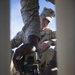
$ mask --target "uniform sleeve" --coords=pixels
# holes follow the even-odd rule
[[[56,31],[52,31],[51,29],[47,28],[45,30],[46,34],[45,38],[48,40],[49,40],[53,43],[50,45],[54,45],[52,46],[56,45],[56,41],[53,39],[56,39]]]
[[[56,31],[52,31],[51,35],[51,39],[56,39]]]
[[[47,28],[44,29],[45,35],[47,40],[50,40],[54,38],[55,37],[54,33],[51,29]]]
[[[24,25],[22,29],[23,31],[27,33],[26,37],[27,35],[28,37],[32,35],[36,35],[39,39],[40,37],[40,25],[39,12],[39,0],[20,0],[21,2],[20,1],[21,7],[21,13],[24,24]]]
[[[16,36],[11,40],[11,48],[15,48],[19,46],[22,42],[22,38],[23,32],[21,31],[19,32],[18,32]]]

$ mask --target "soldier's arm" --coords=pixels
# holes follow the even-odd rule
[[[46,27],[46,31],[45,29],[47,38],[49,37],[49,39],[52,44],[50,45],[56,45],[56,31],[52,31],[51,29],[47,28]]]
[[[12,49],[18,47],[22,42],[22,36],[23,32],[21,31],[17,33],[15,37],[11,40],[11,47]]]

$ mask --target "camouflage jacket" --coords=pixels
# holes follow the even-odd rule
[[[25,40],[26,37],[23,31],[19,31],[21,32],[18,32],[16,36],[11,40],[11,47],[13,48],[17,47],[23,43],[25,44],[27,42],[26,38]],[[41,34],[40,42],[47,41],[53,39],[57,38],[56,37],[56,31],[53,31],[48,28],[43,29],[45,30],[41,30],[40,34]]]
[[[43,31],[42,29],[40,35],[41,33],[41,38],[40,42],[47,41],[52,39],[56,39],[56,31],[52,31],[51,29],[47,28],[46,27]]]

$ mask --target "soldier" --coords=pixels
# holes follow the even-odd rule
[[[30,48],[29,51],[31,50],[31,47],[32,49],[34,45],[35,46],[38,54],[39,52],[37,48],[37,45],[39,41],[40,37],[40,25],[39,14],[38,10],[39,12],[39,0],[22,0],[20,1],[21,5],[21,11],[22,17],[24,24],[24,26],[22,30],[23,30],[25,37],[26,35],[25,40],[26,40],[25,45],[26,43],[29,47]],[[20,59],[21,56],[25,54],[23,51],[24,50],[22,50],[17,58]],[[52,0],[49,2],[54,2]]]
[[[51,9],[45,7],[43,11],[42,12],[39,17],[40,19],[40,24],[41,32],[40,30],[41,34],[40,32],[41,36],[40,41],[39,40],[38,47],[39,48],[41,55],[42,53],[41,61],[41,65],[45,62],[46,63],[45,66],[47,66],[47,62],[52,59],[54,52],[54,51],[50,49],[50,45],[52,44],[53,46],[53,41],[52,43],[51,39],[56,38],[55,32],[54,32],[48,28],[46,28],[48,24],[52,22],[52,21],[55,16],[55,12]],[[26,37],[28,36],[26,36],[24,31],[23,30],[19,32],[18,32],[16,36],[11,40],[11,48],[13,48],[17,47],[23,43],[24,44],[27,42]],[[16,55],[14,57],[14,61],[13,59],[16,70],[20,70],[22,68],[20,67],[19,66],[20,65],[22,65],[18,63],[18,66],[17,64],[17,62],[16,57],[17,59],[16,54],[17,56],[18,52],[20,53],[21,52],[17,49],[14,55]],[[25,54],[28,53],[28,50],[26,50],[28,48],[29,49],[27,45],[26,45]],[[22,45],[20,48],[21,50]],[[22,60],[21,58],[20,62]]]

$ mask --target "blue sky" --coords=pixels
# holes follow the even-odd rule
[[[23,26],[23,23],[20,11],[21,7],[20,4],[20,0],[10,0],[10,39],[11,39],[15,36],[17,32],[21,30]],[[53,3],[47,2],[44,0],[39,0],[40,9],[39,10],[39,15],[41,13],[44,7],[51,8],[55,11],[55,5],[51,4]],[[47,26],[53,30],[56,30],[56,16],[53,20],[53,22],[49,25]]]

